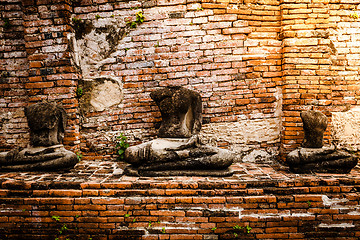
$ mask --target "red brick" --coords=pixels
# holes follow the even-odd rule
[[[50,196],[61,197],[80,197],[82,195],[82,191],[80,190],[50,190],[49,193]]]
[[[54,85],[54,83],[52,82],[36,82],[32,83],[25,83],[25,88],[41,88],[39,89],[53,87]]]

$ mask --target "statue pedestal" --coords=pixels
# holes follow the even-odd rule
[[[132,166],[128,166],[124,171],[125,174],[131,176],[135,176],[154,177],[158,177],[179,176],[191,176],[212,177],[226,177],[231,176],[233,175],[233,171],[230,167],[224,170],[176,170],[154,171],[140,171]]]
[[[125,152],[125,161],[132,164],[124,170],[127,175],[146,176],[228,176],[232,175],[232,171],[229,168],[235,157],[232,152],[227,150],[203,145],[189,143],[191,138],[159,138],[145,143],[128,148]]]
[[[358,161],[358,157],[355,155],[344,151],[336,150],[333,148],[325,147],[320,148],[299,148],[289,153],[287,157],[287,163],[290,167],[290,170],[295,173],[315,173],[313,172],[322,173],[340,173],[338,174],[348,173],[357,165]]]
[[[72,152],[65,149],[63,145],[59,144],[48,147],[32,147],[21,149],[17,149],[7,152],[0,153],[0,171],[15,171],[48,170],[52,170],[56,171],[60,169],[69,168],[73,167],[78,161],[76,154]]]

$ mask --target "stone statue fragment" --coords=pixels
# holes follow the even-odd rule
[[[62,106],[52,103],[37,103],[26,108],[25,112],[30,130],[30,146],[26,148],[17,148],[9,152],[0,153],[0,170],[12,170],[16,171],[39,170],[56,170],[73,167],[78,162],[76,154],[65,149],[62,143],[64,135],[66,123],[66,113]]]
[[[233,173],[228,169],[235,157],[233,153],[227,150],[204,145],[200,141],[198,135],[201,128],[202,118],[202,105],[200,93],[181,87],[167,87],[151,93],[151,97],[160,109],[162,120],[158,135],[160,138],[138,145],[127,148],[125,152],[125,161],[131,164],[125,171],[128,175],[149,176],[191,175],[200,176],[228,176]]]
[[[304,134],[304,138],[303,142],[302,147],[307,148],[322,148],[323,146],[323,139],[324,133],[327,127],[328,121],[327,123],[327,118],[323,113],[315,111],[305,111],[300,114],[303,124]]]
[[[300,114],[303,122],[304,134],[304,141],[301,147],[289,153],[287,157],[287,163],[290,167],[290,171],[297,173],[310,173],[314,172],[323,173],[349,173],[357,164],[359,158],[355,155],[342,150],[338,150],[334,147],[323,147],[323,136],[327,126],[327,118],[323,113],[315,111],[307,111]]]

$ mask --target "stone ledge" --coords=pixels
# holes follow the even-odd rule
[[[267,188],[311,187],[325,186],[354,185],[360,184],[360,166],[355,167],[349,174],[294,174],[288,171],[287,167],[277,164],[271,164],[238,163],[231,165],[234,171],[234,175],[230,177],[200,177],[196,176],[192,177],[186,176],[156,177],[135,177],[123,175],[122,170],[126,164],[114,161],[80,161],[73,170],[52,173],[38,172],[4,172],[0,173],[0,189],[23,190],[71,189],[76,189],[80,190],[87,189],[175,189],[234,189],[256,188],[258,187]]]
[[[58,238],[106,240],[115,239],[214,239],[348,239],[357,239],[360,235],[359,189],[360,181],[359,167],[354,168],[350,174],[292,174],[285,167],[278,165],[258,165],[251,163],[237,163],[232,166],[235,171],[234,176],[221,178],[209,177],[130,177],[119,174],[124,166],[114,161],[99,162],[89,161],[82,161],[71,172],[53,173],[0,173],[0,239],[52,239]]]

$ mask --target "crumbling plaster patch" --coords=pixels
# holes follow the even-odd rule
[[[256,143],[266,142],[269,144],[273,143],[277,143],[280,141],[281,119],[279,118],[272,118],[268,119],[242,120],[235,122],[226,122],[205,124],[202,128],[201,132],[201,136],[203,140],[209,143],[216,142],[226,142],[230,144],[233,151],[238,152],[244,150],[245,145],[250,145]]]
[[[225,142],[229,144],[229,149],[237,153],[243,162],[265,162],[272,161],[274,157],[278,155],[279,150],[275,145],[280,142],[282,122],[282,93],[281,88],[277,88],[274,94],[276,100],[274,110],[273,118],[266,118],[260,113],[255,113],[251,115],[256,119],[250,119],[245,116],[238,116],[238,122],[227,122],[211,123],[203,125],[200,135],[203,142],[214,145],[219,142]],[[268,148],[266,151],[258,149],[261,143],[266,143],[269,145],[273,144],[274,148]]]
[[[342,148],[352,150],[360,150],[360,108],[358,107],[351,110],[344,112],[336,112],[332,113],[332,134],[331,132],[333,142],[338,148]]]
[[[94,108],[97,111],[102,111],[109,107],[110,107],[119,103],[120,103],[122,94],[121,90],[118,84],[115,83],[110,81],[105,80],[104,83],[99,85],[95,87],[91,94],[90,103]]]
[[[108,71],[106,75],[102,75],[102,68],[107,64],[113,64],[117,62],[116,56],[113,56],[118,43],[125,35],[125,22],[123,19],[113,18],[103,18],[95,20],[85,20],[90,22],[91,29],[82,35],[80,39],[76,34],[71,34],[68,36],[73,49],[73,60],[75,64],[81,71],[83,79],[79,86],[82,87],[87,86],[84,90],[85,97],[81,100],[85,109],[88,110],[102,111],[112,106],[120,104],[123,98],[123,86],[121,77],[116,76],[115,71]],[[118,52],[117,55],[122,54]]]

